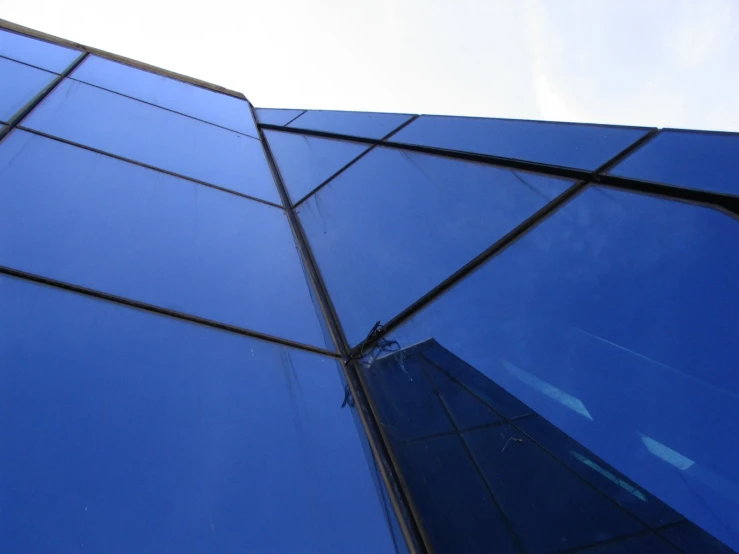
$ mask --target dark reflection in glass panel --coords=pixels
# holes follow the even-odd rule
[[[61,73],[79,56],[81,52],[27,36],[0,30],[0,55],[10,58],[44,69],[57,73]]]
[[[698,132],[671,130],[663,130],[649,142],[629,156],[608,173],[614,175],[668,184],[688,188],[727,194],[739,195],[739,185],[736,178],[739,173],[739,134]]]
[[[596,456],[582,448],[579,444],[541,417],[532,417],[516,423],[517,427],[556,456],[579,475],[649,526],[655,528],[683,520],[682,516],[654,497],[644,489],[636,485]]]
[[[654,535],[643,535],[641,536],[620,540],[599,546],[577,551],[583,554],[678,554],[678,551],[663,540]],[[686,551],[698,554],[709,554],[704,551]]]
[[[288,223],[283,210],[22,131],[15,131],[0,147],[0,264],[145,302],[317,346],[326,345]]]
[[[261,143],[256,139],[210,125],[73,80],[65,80],[24,121],[25,126],[157,167],[276,203],[280,201]]]
[[[275,131],[265,131],[265,135],[293,203],[297,202],[323,182],[370,147],[365,144],[337,140],[333,140]]]
[[[507,516],[528,553],[558,552],[638,532],[643,528],[635,519],[579,480],[576,476],[549,454],[523,436],[515,427],[490,427],[467,432],[463,436],[479,464],[492,493]]]
[[[0,89],[0,121],[9,122],[16,113],[20,110],[56,78],[54,74],[9,60],[0,57],[0,81],[2,85]]]
[[[295,109],[272,109],[260,108],[256,110],[259,123],[279,125],[285,125],[301,114],[305,110]]]
[[[395,142],[418,145],[511,158],[588,170],[596,169],[643,136],[649,130],[640,128],[517,120],[436,116],[422,116],[390,138]]]
[[[300,206],[298,213],[349,341],[354,345],[362,340],[377,320],[387,321],[488,247],[571,185],[570,181],[446,158],[382,148],[375,148]]]
[[[363,112],[309,110],[291,123],[287,127],[300,128],[377,139],[383,138],[411,118],[412,116],[405,114],[398,114]]]
[[[72,74],[73,78],[113,91],[117,92],[249,135],[257,139],[258,133],[247,101],[196,86],[174,79],[94,56],[89,56]]]
[[[664,530],[660,533],[663,537],[673,544],[677,546],[683,551],[689,553],[712,554],[733,554],[733,551],[712,537],[706,534],[701,532],[695,526],[685,523]]]
[[[350,409],[340,407],[344,391],[335,360],[7,277],[0,277],[0,327],[0,396],[2,403],[0,470],[4,481],[2,502],[5,520],[0,529],[0,544],[5,552],[179,552],[183,553],[262,552],[392,553],[392,542]]]
[[[736,371],[739,348],[735,335],[739,325],[739,257],[732,255],[739,229],[736,219],[712,209],[593,186],[581,194],[414,317],[391,337],[404,346],[432,337],[513,394],[623,474],[728,545],[739,548],[739,451],[731,439],[739,433],[739,376]]]
[[[458,552],[453,546],[455,537],[481,552],[520,551],[505,542],[502,546],[476,524],[481,516],[478,506],[492,500],[499,509],[524,552],[580,552],[592,545],[608,543],[629,545],[626,538],[648,532],[638,519],[646,514],[653,520],[656,528],[664,530],[666,519],[654,515],[672,513],[660,501],[639,491],[613,468],[593,465],[594,461],[604,464],[587,449],[544,420],[499,386],[431,338],[405,348],[393,341],[383,341],[365,349],[365,355],[359,362],[364,382],[398,463],[398,470],[408,486],[408,493],[426,527],[432,551]],[[573,468],[565,458],[573,452],[627,491],[652,504],[651,510],[623,501],[613,489],[577,468]],[[677,552],[654,532],[648,541],[645,535],[633,545],[643,549],[652,544],[657,552]],[[483,396],[494,400],[487,407],[494,417],[483,420],[477,418]],[[513,404],[519,404],[526,415],[513,417],[506,415]],[[703,532],[690,523],[692,536],[696,541]],[[483,482],[472,473],[484,475]],[[481,517],[489,518],[484,507]],[[439,424],[446,416],[447,426]]]
[[[447,435],[404,444],[396,448],[396,457],[401,468],[413,468],[403,473],[404,477],[425,530],[436,552],[440,554],[466,553],[475,554],[489,553],[493,544],[497,553],[506,554],[519,552],[504,519],[492,498],[484,492],[485,485],[463,447],[461,439],[456,435]],[[457,517],[462,512],[465,517]]]

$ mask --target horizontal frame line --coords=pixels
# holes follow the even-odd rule
[[[26,62],[4,55],[0,54],[0,58],[16,63],[54,75],[59,75],[62,74],[48,69],[43,68],[33,64]]]
[[[141,167],[169,175],[181,179],[221,191],[250,200],[278,208],[283,209],[281,205],[236,191],[216,185],[194,178],[185,176],[174,172],[121,156],[93,147],[89,146],[20,125],[16,127],[23,131],[49,139],[109,157]]]
[[[341,360],[339,353],[263,333],[170,309],[85,287],[5,266],[0,266],[0,274],[6,275],[41,284],[50,286],[71,292],[160,315],[167,316],[180,320],[185,321],[236,334],[322,355]]]
[[[248,137],[259,142],[259,138],[253,136],[247,133],[223,126],[173,109],[163,106],[117,91],[76,78],[71,75],[66,79],[73,81],[105,91],[132,100],[154,107],[203,123],[231,132]],[[188,87],[193,85],[186,84]],[[246,103],[247,100],[242,101]],[[247,107],[248,110],[248,102]]]

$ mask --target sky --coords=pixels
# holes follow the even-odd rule
[[[99,0],[0,0],[0,18],[243,92],[258,107],[357,110],[518,118],[739,131],[739,0],[260,0],[206,0],[200,1],[128,0],[124,3]]]

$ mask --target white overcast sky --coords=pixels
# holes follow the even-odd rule
[[[0,0],[1,18],[241,91],[258,107],[312,108],[487,116],[694,128],[739,131],[739,0],[260,0],[129,0],[120,3],[103,0]]]

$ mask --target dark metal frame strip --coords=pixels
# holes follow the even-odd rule
[[[389,495],[408,546],[412,553],[423,554],[428,552],[419,521],[412,511],[407,492],[402,485],[396,466],[392,460],[389,449],[389,444],[383,434],[375,413],[368,399],[364,385],[361,380],[356,362],[349,357],[349,346],[342,328],[297,215],[290,203],[289,195],[261,126],[259,126],[260,133],[265,153],[273,173],[296,243],[317,299],[334,341],[344,361],[342,368],[374,457]],[[256,120],[256,109],[252,108]]]

